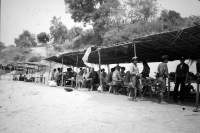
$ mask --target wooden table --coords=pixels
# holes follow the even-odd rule
[[[196,83],[197,85],[196,99],[196,105],[198,105],[199,97],[199,79],[195,80],[188,80],[188,83]],[[173,80],[168,79],[168,98],[170,101],[170,83],[175,81]]]
[[[66,81],[68,80],[71,81],[71,87],[73,88],[73,82],[77,81],[74,79],[70,79],[72,78],[65,80],[64,86],[70,86],[70,85],[66,85]]]

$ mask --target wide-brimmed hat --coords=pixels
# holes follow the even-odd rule
[[[133,58],[132,56],[132,61],[137,60],[138,60],[138,57],[134,56]]]

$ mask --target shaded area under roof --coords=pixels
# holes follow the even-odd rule
[[[101,58],[101,63],[104,64],[131,63],[131,58],[134,57],[134,44],[135,42],[137,56],[140,61],[144,61],[145,60],[149,62],[160,62],[161,60],[161,56],[164,55],[169,55],[170,57],[170,61],[177,60],[178,60],[183,56],[190,59],[195,59],[199,57],[200,57],[200,26],[196,26],[188,28],[177,31],[167,32],[158,34],[150,35],[148,36],[135,39],[131,42],[116,45],[108,47],[102,47],[100,48]],[[99,64],[99,59],[98,52],[97,50],[92,52],[89,56],[89,63],[92,63]]]

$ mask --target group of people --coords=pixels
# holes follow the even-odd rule
[[[110,73],[106,74],[105,69],[102,69],[98,71],[94,71],[94,68],[86,68],[84,69],[80,68],[80,71],[77,75],[71,68],[67,69],[67,70],[66,74],[65,72],[63,78],[66,82],[67,79],[72,77],[76,78],[76,81],[79,89],[92,91],[94,89],[95,85],[99,85],[100,77],[101,77],[103,85],[103,91],[107,91],[112,92],[117,95],[119,94],[123,87],[130,91],[130,95],[132,96],[133,101],[138,101],[137,98],[137,92],[138,92],[140,96],[140,100],[143,100],[142,90],[143,88],[142,79],[145,80],[149,77],[150,69],[149,65],[145,60],[143,63],[143,71],[140,73],[137,65],[138,61],[137,57],[133,57],[132,59],[132,63],[130,67],[129,71],[125,72],[125,67],[121,67],[118,65],[110,70]],[[189,67],[185,62],[185,58],[181,56],[180,60],[180,64],[177,67],[175,73],[175,81],[174,79],[175,86],[173,94],[173,100],[170,102],[177,102],[179,99],[182,103],[183,102],[185,98],[184,97],[185,92],[188,92],[188,90],[194,90],[191,85],[188,81]],[[162,63],[159,64],[157,68],[156,81],[155,79],[157,86],[158,84],[158,102],[162,104],[166,104],[165,103],[163,99],[163,96],[166,90],[166,80],[169,76],[168,68],[167,64],[168,62],[169,56],[165,55],[163,56],[162,57]],[[62,69],[58,67],[57,71],[55,68],[52,74],[52,79],[57,80],[55,81],[59,84],[61,79],[62,73]],[[197,62],[197,75],[200,75],[200,59],[198,59]],[[178,100],[178,97],[179,93],[178,92],[179,85],[181,85],[180,90],[180,95]],[[185,85],[188,84],[187,86]]]
[[[68,85],[69,84],[71,83],[69,82],[67,82],[68,80],[69,79],[73,77],[75,78],[76,76],[76,72],[74,72],[72,68],[67,68],[67,71],[65,72],[63,72],[62,68],[56,68],[58,69],[53,69],[52,73],[51,74],[51,80],[54,80],[57,84],[59,86],[67,84],[66,83],[66,81]],[[62,80],[62,76],[63,74],[63,78]]]
[[[25,75],[20,74],[19,77],[17,75],[13,75],[13,80],[18,81],[26,81],[27,79],[26,75],[24,74]]]
[[[141,97],[141,99],[143,99],[142,92],[142,87],[139,80],[137,79],[149,77],[150,69],[150,68],[145,60],[143,63],[143,67],[144,66],[143,70],[140,74],[139,71],[139,70],[137,66],[137,58],[134,57],[132,60],[132,64],[130,67],[130,71],[125,72],[125,67],[121,67],[118,65],[110,70],[110,73],[106,74],[105,69],[101,69],[101,70],[96,72],[95,73],[94,68],[90,68],[90,71],[87,71],[87,69],[84,69],[83,71],[83,78],[79,80],[78,81],[79,88],[86,90],[87,84],[89,83],[91,87],[89,90],[93,90],[94,84],[97,83],[95,84],[99,83],[99,75],[100,75],[102,80],[103,86],[103,91],[107,91],[107,89],[110,93],[112,92],[117,95],[123,90],[123,86],[125,86],[129,88],[125,90],[130,90],[133,97],[133,100],[136,101],[136,97],[137,91],[138,90]]]

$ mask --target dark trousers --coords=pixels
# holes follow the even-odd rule
[[[180,93],[179,101],[180,99],[180,101],[184,101],[185,86],[185,83],[186,77],[177,77],[176,80],[176,82],[173,95],[173,100],[178,100],[178,89],[180,84],[181,84]]]

